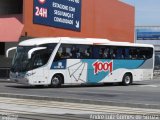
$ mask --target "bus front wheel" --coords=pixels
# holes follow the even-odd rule
[[[128,73],[126,73],[123,77],[122,81],[122,85],[127,86],[131,84],[132,84],[132,74]]]
[[[58,75],[54,75],[51,81],[51,86],[54,87],[60,87],[62,83],[63,79],[63,77],[62,76],[57,74]]]

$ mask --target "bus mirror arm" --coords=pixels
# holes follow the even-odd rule
[[[28,59],[31,59],[32,53],[36,51],[46,49],[46,47],[37,47],[35,48],[34,48],[28,51]]]
[[[7,48],[6,55],[7,59],[9,56],[9,52],[13,50],[17,49],[17,47],[12,47],[8,49]]]

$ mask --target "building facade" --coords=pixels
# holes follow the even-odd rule
[[[155,48],[155,68],[156,70],[160,70],[160,26],[136,26],[135,29],[135,42],[138,43],[149,44],[153,44]]]
[[[78,0],[82,3],[80,3],[81,13],[77,13],[81,16],[81,23],[80,28],[82,28],[78,31],[66,29],[64,28],[65,24],[60,27],[52,27],[45,25],[39,25],[44,23],[42,23],[42,22],[38,24],[34,24],[33,22],[33,18],[36,13],[37,12],[32,9],[34,8],[35,10],[37,6],[33,4],[36,4],[35,0],[24,0],[24,27],[22,35],[37,37],[46,37],[59,36],[80,37],[88,37],[93,38],[91,37],[100,38],[105,38],[116,41],[121,41],[134,42],[134,7],[126,4],[117,0]],[[44,6],[48,3],[44,3],[44,5],[38,5],[41,6],[38,8],[45,8],[51,11],[52,12],[48,12],[48,14],[55,14],[53,13],[56,8],[55,9],[48,7],[50,6]],[[58,2],[56,1],[58,0],[50,0],[52,1],[56,3],[56,2],[60,5],[61,4],[69,6],[70,2],[63,4],[63,2],[63,1],[67,1],[66,0],[61,0],[62,2]],[[54,16],[52,18],[45,22],[48,22],[53,21],[50,25],[55,23],[53,22]],[[76,13],[78,11],[75,11],[75,15]],[[61,8],[57,8],[58,10]],[[62,8],[61,11],[63,11]],[[42,18],[45,19],[47,18]]]
[[[0,36],[0,68],[5,68],[10,66],[11,62],[14,52],[9,53],[9,58],[5,58],[5,53],[8,48],[16,46],[20,41],[30,38],[41,37],[78,37],[87,38],[85,37],[94,38],[106,38],[111,40],[116,41],[134,42],[134,22],[135,24],[134,18],[135,16],[134,7],[122,2],[118,0],[1,0],[0,3]]]

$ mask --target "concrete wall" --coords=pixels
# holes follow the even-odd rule
[[[78,37],[89,37],[94,38],[92,37],[99,38],[105,38],[116,41],[123,41],[134,42],[134,7],[131,6],[121,2],[117,0],[82,0],[82,14],[81,21],[82,23],[81,28],[81,32],[76,32],[69,30],[62,29],[51,27],[40,25],[33,24],[33,0],[24,0],[24,29],[22,34],[34,37],[48,37],[57,36]]]

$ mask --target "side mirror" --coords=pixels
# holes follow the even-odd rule
[[[17,49],[17,47],[13,47],[9,48],[6,52],[6,57],[8,58],[10,50],[11,51]]]
[[[31,59],[32,53],[38,50],[42,50],[47,48],[45,47],[38,47],[34,48],[28,51],[28,59]]]

